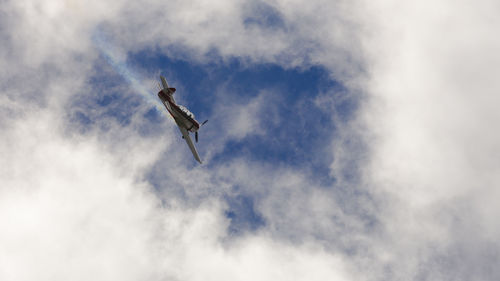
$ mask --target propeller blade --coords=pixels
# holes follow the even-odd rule
[[[208,119],[204,121],[200,126],[201,126],[208,122]]]
[[[195,140],[197,144],[198,141],[198,133],[196,130],[195,135]]]

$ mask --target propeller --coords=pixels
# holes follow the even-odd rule
[[[197,144],[198,141],[198,131],[196,131],[195,134],[195,140]],[[204,125],[204,124],[208,122],[208,119],[204,121],[200,126],[200,127]]]

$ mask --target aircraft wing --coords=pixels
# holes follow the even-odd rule
[[[187,143],[195,159],[201,164],[202,162],[194,145],[187,130],[184,126],[182,126],[176,121],[177,124],[183,136],[183,137]]]

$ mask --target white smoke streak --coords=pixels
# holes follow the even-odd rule
[[[137,93],[141,95],[147,103],[155,107],[160,112],[165,113],[165,111],[154,94],[152,94],[150,90],[141,83],[141,79],[139,79],[137,74],[132,71],[127,65],[126,60],[127,57],[125,52],[112,44],[107,40],[105,35],[101,31],[97,30],[93,33],[92,41],[106,61],[115,71],[127,81]]]

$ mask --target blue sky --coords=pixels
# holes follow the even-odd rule
[[[269,103],[268,110],[264,110],[254,119],[263,120],[264,136],[255,136],[228,143],[222,152],[217,155],[209,164],[215,164],[219,161],[224,161],[228,157],[239,157],[241,153],[256,160],[278,164],[297,165],[314,165],[316,161],[321,161],[315,151],[327,146],[329,135],[335,132],[335,125],[330,118],[330,113],[323,111],[314,104],[314,98],[325,92],[342,91],[342,86],[330,78],[328,71],[318,65],[303,69],[285,69],[277,65],[270,64],[244,65],[236,58],[225,64],[214,58],[217,63],[207,64],[200,64],[183,60],[174,60],[146,51],[131,55],[129,65],[144,72],[150,69],[160,70],[165,69],[164,73],[171,73],[180,88],[176,95],[196,114],[201,121],[210,118],[217,103],[229,103],[246,104],[264,90],[269,90],[273,92],[267,103]],[[334,110],[340,111],[347,120],[355,107],[356,99],[353,97],[337,106]],[[210,127],[205,127],[206,133],[216,137],[217,132],[210,132]],[[222,91],[221,86],[226,93],[221,97],[217,97],[217,91]],[[317,163],[316,166],[325,166],[325,163]]]
[[[166,117],[162,108],[153,107],[149,98],[140,97],[130,80],[129,75],[140,81],[147,75],[158,81],[159,74],[167,76],[171,86],[177,88],[176,97],[178,101],[189,108],[197,117],[199,122],[210,118],[218,108],[216,104],[243,105],[249,103],[263,91],[271,92],[264,101],[265,105],[253,118],[260,121],[263,134],[251,134],[245,137],[225,142],[223,148],[202,165],[207,168],[216,167],[240,158],[271,167],[291,168],[307,173],[311,180],[334,189],[336,180],[330,172],[329,165],[334,155],[329,154],[331,141],[335,136],[338,124],[343,126],[353,118],[360,95],[349,95],[341,83],[333,79],[331,73],[320,65],[312,65],[304,67],[286,68],[274,63],[256,64],[245,62],[236,57],[224,60],[216,54],[209,56],[208,62],[188,61],[189,55],[180,55],[181,59],[170,58],[157,51],[149,49],[143,51],[128,53],[124,62],[119,64],[106,58],[106,53],[101,53],[103,60],[98,62],[97,72],[90,78],[91,87],[101,92],[99,95],[92,94],[86,106],[101,108],[102,115],[94,118],[110,117],[123,126],[128,126],[134,111],[143,103],[150,107],[143,115],[147,129],[139,131],[145,134],[159,135],[158,130],[163,123],[175,127],[171,119]],[[257,199],[248,192],[235,186],[231,195],[226,194],[223,198],[228,203],[228,209],[224,212],[231,222],[228,232],[235,234],[240,234],[246,231],[254,231],[265,224],[265,220],[253,204]],[[213,123],[225,118],[223,111],[217,119],[213,120],[200,131],[201,144],[197,144],[201,153],[210,146],[211,140],[225,137],[216,131],[222,127]],[[75,121],[84,126],[89,126],[98,121],[86,116],[81,109],[75,115]],[[193,162],[186,145],[182,142],[177,142],[177,149],[185,152],[183,162]],[[324,94],[340,97],[329,101],[326,108],[318,103],[317,99]],[[353,176],[356,172],[356,167],[352,165],[352,170],[346,171],[345,176]],[[331,118],[332,112],[338,113],[336,121]],[[160,175],[151,174],[151,182]],[[179,138],[179,133],[167,137]],[[79,98],[86,99],[90,97],[84,94]],[[156,93],[151,91],[150,96],[156,97]],[[150,90],[152,85],[143,85]],[[160,190],[166,187],[156,186]]]

